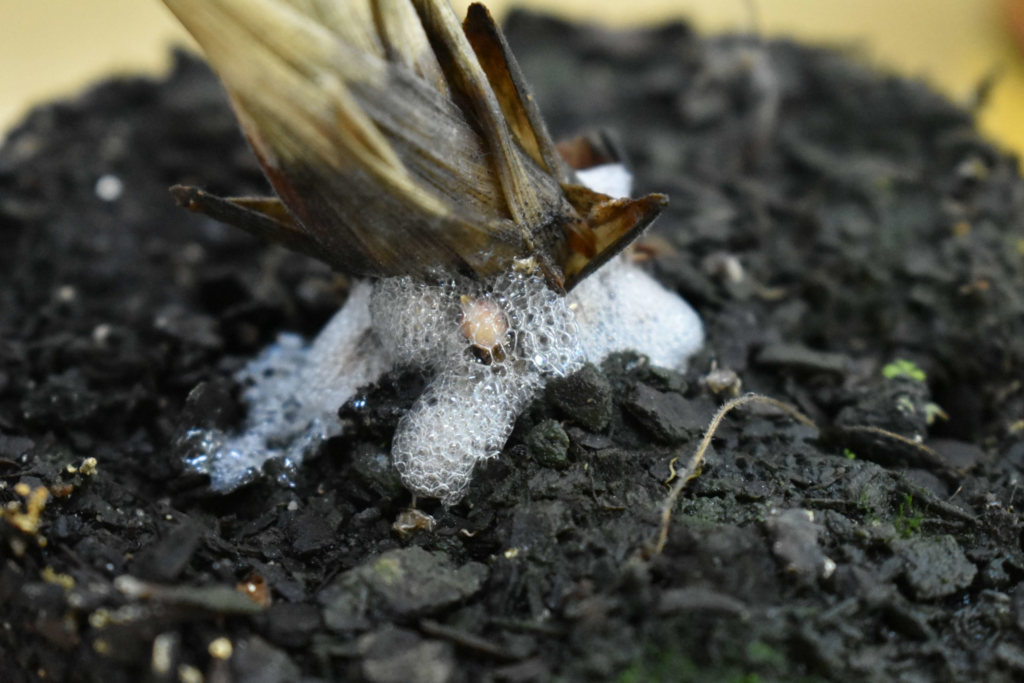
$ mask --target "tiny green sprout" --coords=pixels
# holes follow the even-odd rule
[[[904,359],[897,359],[883,368],[882,372],[883,376],[887,379],[905,378],[920,382],[926,382],[926,375],[924,371],[911,361]]]
[[[909,414],[914,414],[916,411],[914,403],[909,396],[903,395],[897,401],[897,406],[902,413]]]
[[[849,460],[855,460],[857,456],[850,448],[845,448],[843,455]]]
[[[927,425],[931,425],[938,419],[945,421],[949,421],[949,415],[936,403],[929,402],[925,406],[925,416]]]

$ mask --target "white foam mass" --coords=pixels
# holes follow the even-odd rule
[[[248,414],[242,433],[229,436],[218,431],[197,430],[187,435],[201,453],[188,461],[195,470],[210,475],[212,488],[227,492],[254,479],[269,458],[283,459],[282,480],[326,439],[341,432],[337,411],[362,386],[372,383],[394,364],[417,366],[435,377],[400,424],[392,442],[392,459],[410,491],[454,504],[463,496],[476,463],[500,454],[518,416],[550,377],[570,374],[586,360],[598,363],[612,352],[634,350],[649,357],[655,365],[680,369],[703,342],[703,325],[693,309],[622,255],[575,288],[565,299],[552,292],[540,277],[520,265],[486,284],[464,279],[431,286],[405,278],[385,278],[373,284],[357,283],[344,307],[308,347],[296,335],[284,335],[235,376],[244,385]],[[468,303],[487,298],[487,312],[499,307],[508,329],[494,349],[480,349],[469,342],[460,325]],[[579,172],[580,180],[590,188],[611,196],[628,196],[632,178],[623,166],[614,164]]]
[[[192,430],[185,437],[197,455],[186,460],[193,470],[210,476],[212,490],[230,491],[259,477],[264,463],[271,459],[281,459],[281,480],[289,483],[291,471],[325,440],[341,432],[337,409],[351,398],[359,387],[376,381],[391,365],[391,359],[381,349],[372,332],[369,305],[372,288],[369,282],[359,282],[353,287],[345,305],[321,332],[311,345],[306,345],[297,334],[283,334],[234,376],[244,388],[243,397],[249,411],[240,433],[227,434],[219,430]]]
[[[391,278],[378,282],[370,305],[374,328],[390,332],[380,338],[393,358],[435,369],[439,374],[399,424],[392,445],[392,459],[407,487],[418,494],[441,499],[447,505],[461,499],[477,462],[499,455],[519,415],[548,377],[568,375],[584,364],[579,329],[565,299],[553,292],[539,275],[514,269],[485,286],[469,280],[433,286],[415,282],[409,278]],[[500,343],[492,349],[476,348],[460,330],[460,320],[469,305],[484,299],[500,308],[506,329]]]
[[[624,165],[616,163],[595,166],[588,169],[577,171],[577,176],[580,182],[591,190],[616,198],[631,196],[632,192],[633,179],[632,175]]]
[[[578,285],[566,298],[581,330],[581,342],[586,359],[598,362],[614,352],[632,349],[646,355],[653,365],[673,369],[684,369],[688,358],[699,350],[704,340],[703,325],[697,313],[688,303],[631,262],[627,256],[619,256]]]

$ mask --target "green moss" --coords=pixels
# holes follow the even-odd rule
[[[676,648],[670,648],[648,652],[647,656],[636,662],[618,677],[618,683],[737,683],[815,683],[820,679],[801,675],[793,675],[789,670],[789,663],[784,653],[773,646],[760,640],[753,640],[742,651],[733,654],[738,661],[706,666],[699,665]]]
[[[533,428],[527,436],[526,442],[537,461],[541,466],[563,469],[569,465],[567,456],[570,443],[570,439],[559,422],[554,420],[546,420]]]
[[[708,498],[697,498],[687,501],[681,509],[682,514],[693,524],[698,528],[708,528],[725,522],[728,513],[727,504],[720,498],[706,497]]]
[[[844,456],[849,460],[855,460],[857,456],[856,455],[851,449],[847,448],[845,449],[844,450]]]
[[[899,506],[897,517],[894,521],[894,526],[901,537],[907,538],[919,532],[924,516],[922,512],[915,509],[912,495],[904,494],[903,499]]]
[[[750,642],[746,649],[746,656],[748,661],[753,664],[764,666],[768,666],[779,671],[784,671],[786,664],[786,657],[781,651],[771,645],[760,640],[755,640]]]
[[[698,668],[691,660],[680,653],[670,650],[665,650],[652,657],[647,657],[636,662],[619,676],[618,683],[667,683],[672,680],[681,682],[692,680],[698,673]]]
[[[867,486],[864,486],[859,493],[857,502],[858,506],[862,512],[867,513],[873,512],[873,507],[871,503]]]

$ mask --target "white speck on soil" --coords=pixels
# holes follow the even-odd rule
[[[125,189],[123,181],[117,176],[108,174],[99,178],[95,186],[95,193],[98,198],[106,202],[114,202],[122,197]]]

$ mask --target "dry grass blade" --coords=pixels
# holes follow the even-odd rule
[[[665,547],[670,526],[672,512],[679,496],[689,481],[698,476],[708,448],[713,437],[725,416],[734,409],[750,403],[759,403],[773,406],[785,412],[801,423],[816,429],[819,429],[814,422],[795,408],[781,401],[763,395],[749,394],[724,403],[714,416],[697,449],[684,470],[677,474],[674,469],[678,456],[670,462],[671,475],[667,483],[677,479],[662,505],[660,530],[652,555],[660,555]]]
[[[446,0],[415,0],[415,5],[428,35],[432,36],[441,66],[456,90],[465,97],[471,111],[478,121],[494,160],[507,205],[513,219],[523,232],[524,238],[533,247],[535,229],[548,223],[553,216],[560,215],[567,209],[556,179],[543,172],[517,142],[487,75],[454,11]]]
[[[667,198],[656,194],[633,202],[603,196],[583,217],[567,197],[578,178],[559,155],[500,28],[482,5],[473,5],[464,25],[446,0],[162,0],[197,40],[226,88],[238,118],[288,219],[284,222],[255,208],[231,206],[239,201],[206,195],[187,206],[323,261],[355,277],[409,276],[429,283],[455,275],[486,279],[507,271],[520,261],[532,262],[553,290],[563,294],[634,240],[662,210]]]

